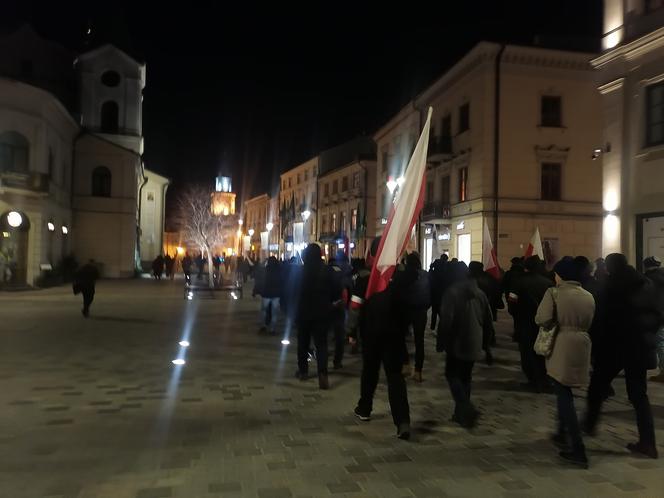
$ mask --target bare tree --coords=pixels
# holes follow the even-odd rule
[[[178,197],[178,215],[180,227],[185,240],[199,247],[202,255],[207,257],[209,272],[209,284],[210,288],[214,287],[212,252],[216,247],[225,247],[228,238],[232,236],[233,230],[237,225],[237,215],[215,215],[212,210],[212,190],[199,186],[190,186]]]

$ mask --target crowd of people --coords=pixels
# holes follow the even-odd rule
[[[525,389],[535,394],[555,393],[557,404],[558,426],[550,441],[560,447],[560,457],[583,468],[589,466],[582,435],[595,436],[603,402],[614,394],[612,382],[623,369],[628,396],[635,410],[639,440],[626,446],[633,454],[658,458],[652,412],[647,393],[647,370],[664,367],[664,270],[656,257],[644,260],[644,275],[628,264],[623,254],[613,254],[592,263],[585,257],[564,257],[548,270],[540,257],[514,258],[510,269],[498,278],[485,272],[481,262],[464,263],[443,255],[426,272],[416,251],[405,255],[385,290],[366,297],[370,271],[380,240],[375,239],[366,259],[351,260],[341,250],[326,264],[319,245],[310,244],[300,258],[281,263],[274,256],[254,265],[255,295],[261,296],[260,332],[276,335],[281,314],[287,338],[295,328],[298,342],[296,378],[309,380],[309,362],[316,362],[319,389],[328,389],[328,339],[334,337],[333,369],[342,369],[345,345],[362,354],[360,396],[353,413],[362,421],[370,421],[381,365],[387,381],[389,402],[398,438],[409,439],[411,431],[406,378],[422,383],[425,360],[425,334],[430,308],[430,327],[436,336],[436,352],[445,352],[445,376],[455,405],[452,420],[467,429],[476,426],[480,413],[471,400],[472,371],[477,360],[493,363],[492,347],[497,343],[494,325],[500,309],[506,308],[513,320],[513,340],[518,344]],[[585,416],[580,423],[577,416],[572,389],[588,387]],[[414,347],[412,362],[406,339],[412,332]]]
[[[246,257],[239,255],[232,255],[228,256],[224,253],[220,254],[216,253],[211,258],[211,268],[215,282],[220,285],[224,282],[224,274],[228,280],[235,280],[245,283],[253,276],[254,269],[259,261],[253,254]],[[196,275],[197,280],[202,280],[210,270],[209,260],[200,252],[193,258],[187,251],[179,261],[179,266],[187,282],[191,282],[191,276]],[[178,257],[167,254],[163,257],[160,253],[153,261],[151,267],[151,274],[157,280],[161,280],[164,275],[168,279],[173,280],[178,268]]]

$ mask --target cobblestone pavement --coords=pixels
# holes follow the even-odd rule
[[[452,401],[442,378],[442,358],[433,351],[431,336],[428,340],[423,384],[408,383],[414,436],[408,443],[395,438],[383,383],[379,386],[373,421],[363,424],[351,414],[358,395],[360,358],[347,355],[344,371],[331,373],[331,391],[318,391],[316,381],[295,381],[295,345],[281,346],[281,338],[257,334],[258,301],[249,296],[237,301],[226,295],[184,301],[180,283],[140,280],[100,283],[90,319],[81,318],[79,300],[66,288],[0,295],[0,496],[11,498],[32,497],[133,498],[243,496],[263,498],[345,496],[405,497],[664,496],[664,459],[656,461],[631,457],[623,447],[636,438],[632,411],[625,398],[622,378],[614,384],[619,395],[608,403],[598,438],[587,440],[591,470],[572,469],[561,464],[547,438],[554,425],[553,397],[521,392],[517,352],[508,338],[508,321],[501,319],[496,364],[476,366],[473,398],[483,413],[478,429],[466,431],[449,422]],[[664,438],[664,385],[649,383],[660,444]],[[170,364],[180,353],[179,341],[186,336],[191,343],[183,368]],[[577,398],[577,408],[584,407],[583,398]]]

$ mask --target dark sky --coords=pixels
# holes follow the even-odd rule
[[[110,41],[147,61],[147,82],[144,105],[145,165],[172,178],[176,188],[188,181],[210,181],[219,170],[233,175],[234,189],[248,195],[276,186],[279,173],[330,147],[363,133],[369,134],[481,39],[529,44],[539,38],[541,44],[596,49],[601,29],[601,0],[547,0],[439,1],[436,8],[427,2],[273,2],[262,4],[246,2],[231,6],[226,2],[102,2],[69,2],[5,0],[0,24],[31,23],[41,35],[79,49],[88,21],[98,42]]]

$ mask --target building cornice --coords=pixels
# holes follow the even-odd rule
[[[622,77],[602,85],[598,87],[598,91],[603,95],[605,95],[614,91],[622,88],[624,83],[624,79]]]
[[[650,52],[664,47],[664,26],[648,34],[633,41],[617,47],[608,51],[591,61],[592,65],[597,69],[618,59],[634,60]]]

